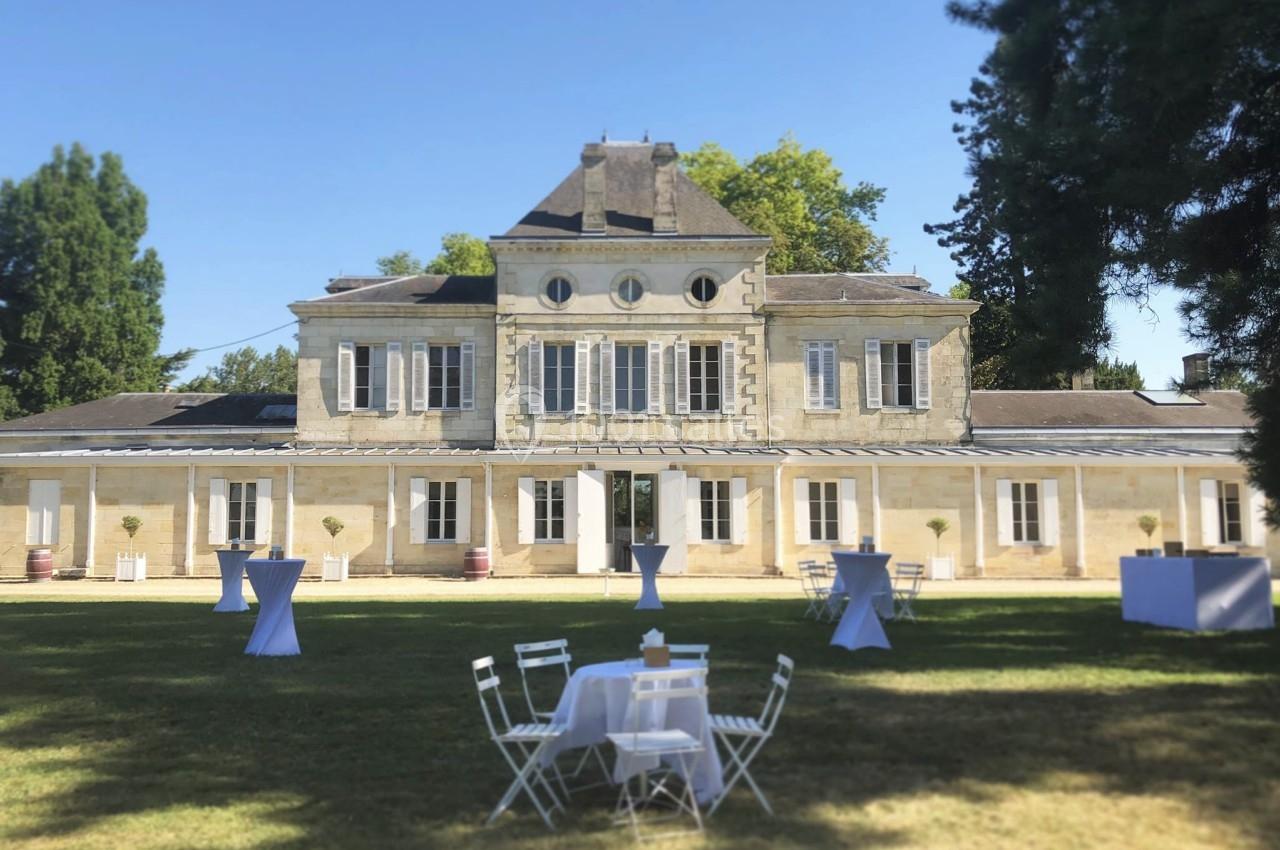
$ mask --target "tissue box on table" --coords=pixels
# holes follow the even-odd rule
[[[662,668],[670,666],[670,652],[669,647],[665,645],[665,636],[656,629],[652,629],[642,637],[641,648],[643,654],[644,666],[648,668]]]

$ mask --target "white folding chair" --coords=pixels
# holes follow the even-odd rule
[[[548,827],[553,830],[552,811],[565,808],[546,779],[541,767],[541,756],[546,747],[566,731],[564,724],[544,723],[528,723],[512,725],[499,689],[500,680],[495,671],[493,657],[485,657],[472,661],[473,674],[485,720],[490,736],[515,774],[514,779],[487,819],[486,824],[492,824],[502,812],[508,809],[522,791],[527,795]],[[496,712],[503,726],[500,732],[489,704],[489,693],[496,706]],[[551,803],[546,805],[535,789],[541,785]]]
[[[816,565],[814,560],[804,560],[797,563],[797,567],[802,589],[807,605],[803,617],[807,618],[812,615],[816,620],[819,616],[819,602],[811,587],[809,579],[809,574]]]
[[[899,562],[895,566],[895,571],[893,579],[893,594],[895,605],[894,619],[907,618],[916,623],[916,619],[912,605],[920,593],[925,572],[924,564]]]
[[[705,666],[710,650],[709,644],[669,644],[668,648],[671,659],[685,659],[696,660]],[[643,642],[639,646],[640,652],[645,649]]]
[[[777,659],[778,667],[772,678],[772,684],[767,698],[759,717],[723,715],[711,715],[710,728],[723,745],[730,759],[724,765],[724,788],[708,812],[708,816],[713,815],[738,781],[745,780],[765,810],[772,816],[773,811],[767,799],[748,771],[751,762],[763,746],[772,736],[787,696],[794,669],[794,662],[787,655],[778,654]]]
[[[834,594],[831,589],[831,579],[825,567],[819,565],[815,565],[807,571],[805,576],[809,586],[809,592],[813,601],[815,619],[820,622],[825,619],[828,623],[834,621],[841,612],[844,604],[847,600],[847,594]]]
[[[554,711],[541,711],[536,708],[530,687],[528,671],[542,668],[561,669],[566,685],[570,678],[572,657],[569,652],[567,639],[562,638],[548,641],[514,644],[524,694],[531,719],[536,722],[549,721],[554,717]],[[597,746],[589,745],[570,776],[578,778],[593,754],[607,783],[610,773]],[[569,789],[558,768],[554,768],[559,784],[567,796]],[[579,790],[595,786],[574,786]]]
[[[640,771],[637,793],[632,792],[633,777],[628,777],[622,784],[615,812],[615,823],[629,822],[638,841],[702,832],[703,822],[693,786],[694,771],[705,752],[703,741],[706,731],[706,667],[636,671],[631,677],[629,730],[607,734],[620,757],[654,759],[670,758],[674,760],[656,782],[651,782],[648,768]],[[676,819],[686,814],[692,817],[695,829],[642,834],[639,811],[656,804],[674,808],[669,814],[645,819],[646,824]],[[696,700],[697,731],[693,733],[680,729],[665,728],[665,719],[677,700]],[[669,786],[676,778],[683,782],[683,788],[677,791]]]

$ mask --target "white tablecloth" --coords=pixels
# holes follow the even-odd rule
[[[1122,557],[1121,562],[1122,616],[1126,620],[1188,630],[1245,630],[1274,628],[1274,620],[1269,561],[1259,557],[1189,558],[1163,557]]]
[[[835,551],[833,555],[838,573],[832,592],[848,593],[849,601],[829,644],[852,650],[864,647],[890,648],[890,644],[877,615],[877,610],[892,612],[892,586],[886,567],[891,555],[887,553],[863,553]]]
[[[630,548],[637,566],[642,575],[642,586],[641,595],[634,610],[658,610],[663,609],[656,587],[656,576],[669,547],[665,545],[636,544]]]
[[[251,552],[243,549],[237,550],[216,550],[221,576],[222,594],[220,599],[213,610],[217,612],[243,612],[250,609],[243,596],[244,566]]]
[[[259,615],[244,653],[252,655],[283,656],[301,654],[294,626],[291,597],[305,565],[305,559],[268,560],[264,559],[251,559],[246,562],[246,569],[252,588],[259,601]]]
[[[548,747],[543,761],[548,764],[562,751],[605,742],[607,733],[631,731],[631,674],[646,669],[639,658],[584,666],[574,671],[562,694],[554,714],[554,722],[565,724],[568,731]],[[698,799],[704,802],[715,798],[723,788],[721,764],[706,719],[707,707],[705,701],[698,705],[688,698],[657,704],[662,715],[656,718],[655,728],[681,729],[696,736],[701,725],[705,751],[694,766],[692,783]],[[656,768],[656,761],[649,759],[625,759],[618,757],[613,772],[614,782],[621,782],[643,770]],[[700,663],[690,660],[673,660],[672,668],[697,668]],[[698,712],[704,715],[700,725]]]

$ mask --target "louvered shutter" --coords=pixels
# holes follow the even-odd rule
[[[61,495],[61,482],[57,480],[29,480],[29,494],[26,541],[28,545],[54,545],[58,543]]]
[[[255,493],[256,497],[255,514],[255,543],[262,545],[269,545],[271,541],[272,525],[272,478],[261,478],[256,481]]]
[[[997,479],[996,484],[997,542],[1001,546],[1010,546],[1014,545],[1013,522],[1012,489],[1012,481],[1008,479]]]
[[[517,533],[517,542],[521,544],[531,544],[535,542],[534,512],[535,486],[533,477],[520,477],[518,481],[518,488],[517,517],[518,522]]]
[[[914,357],[915,403],[916,409],[929,409],[931,405],[931,384],[930,341],[926,338],[916,338],[913,345]]]
[[[838,395],[838,368],[836,348],[836,343],[828,341],[822,343],[821,353],[822,359],[822,408],[836,410],[839,406]]]
[[[747,482],[745,477],[733,477],[730,482],[731,520],[730,524],[731,544],[742,545],[747,542],[747,525],[748,521],[747,504]]]
[[[1222,537],[1218,501],[1218,481],[1214,479],[1200,479],[1200,510],[1201,518],[1202,546],[1209,547],[1221,545]]]
[[[354,410],[355,352],[355,344],[351,341],[343,341],[339,343],[337,357],[337,408],[339,412],[348,412]]]
[[[411,409],[415,412],[425,411],[427,406],[427,346],[425,342],[416,342],[412,344],[411,367]]]
[[[410,482],[409,516],[410,522],[410,544],[426,544],[427,494],[427,479],[422,477],[411,477]]]
[[[577,537],[577,513],[578,509],[577,500],[577,475],[563,478],[563,494],[564,526],[563,539],[565,543],[576,543]]]
[[[735,415],[737,406],[737,383],[736,342],[732,340],[725,340],[722,344],[721,393],[721,413]]]
[[[864,344],[864,371],[866,399],[867,407],[873,409],[879,409],[883,407],[881,389],[881,364],[880,339],[865,339]]]
[[[809,478],[796,478],[793,482],[793,512],[794,538],[797,545],[805,546],[811,544],[810,528]]]
[[[821,348],[818,342],[806,342],[805,347],[805,365],[806,409],[820,409],[822,405],[821,380]]]
[[[1059,501],[1058,486],[1058,481],[1054,479],[1044,479],[1040,481],[1041,511],[1041,544],[1047,546],[1060,546]]]
[[[657,415],[662,412],[661,399],[662,379],[661,344],[657,341],[648,341],[647,390],[648,398],[647,413],[651,415]]]
[[[398,412],[401,406],[402,390],[402,347],[400,342],[387,342],[386,351],[386,410],[390,412]]]
[[[610,414],[614,413],[614,343],[609,340],[602,340],[599,345],[600,370],[599,377],[599,390],[600,394],[599,405],[601,413]]]
[[[589,411],[589,363],[590,343],[586,340],[576,340],[575,345],[575,412],[580,415],[586,415]],[[565,481],[573,481],[576,489],[576,477]]]
[[[1245,514],[1246,543],[1254,547],[1265,548],[1267,543],[1267,527],[1265,521],[1266,499],[1264,491],[1250,485],[1247,489],[1247,503],[1243,507]]]
[[[471,540],[471,502],[471,478],[460,478],[455,480],[455,493],[456,497],[455,512],[455,535],[454,542],[460,544],[469,544]]]
[[[839,482],[839,542],[843,545],[855,545],[858,541],[858,520],[856,490],[856,479],[850,478],[842,478]]]
[[[227,496],[228,490],[226,478],[211,478],[209,485],[208,537],[209,545],[225,545],[227,541]]]
[[[460,344],[460,410],[473,410],[475,406],[475,342],[467,341]]]
[[[701,492],[700,488],[701,480],[695,477],[686,477],[686,543],[702,543],[701,530]]]
[[[689,342],[685,341],[677,341],[674,346],[675,414],[689,414],[690,408]]]
[[[529,414],[536,415],[541,415],[544,411],[543,362],[542,341],[532,337],[527,344],[527,409]]]

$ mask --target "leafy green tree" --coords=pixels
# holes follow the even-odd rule
[[[56,146],[51,160],[22,182],[0,182],[0,359],[0,418],[31,414],[124,391],[158,391],[191,359],[189,351],[167,356],[157,355],[163,322],[160,303],[165,273],[154,248],[140,251],[139,243],[147,228],[147,202],[144,193],[127,178],[119,156],[105,152],[98,161],[77,143],[67,152]]]
[[[698,150],[682,155],[682,165],[690,178],[748,226],[774,239],[766,264],[769,273],[852,271],[883,271],[889,255],[887,238],[876,236],[869,226],[886,191],[863,181],[848,189],[829,155],[821,149],[803,149],[790,135],[780,140],[777,147],[742,162],[716,143],[705,143]]]
[[[424,268],[422,262],[409,251],[401,250],[390,255],[379,258],[376,262],[380,274],[388,276],[409,276],[423,273]]]
[[[297,357],[295,352],[281,345],[272,352],[259,355],[254,347],[249,346],[224,354],[220,364],[209,368],[206,373],[177,388],[181,392],[234,393],[296,393],[297,369]]]
[[[1094,385],[1097,390],[1140,390],[1146,387],[1136,362],[1126,363],[1118,359],[1102,358],[1094,369]]]
[[[490,275],[496,273],[491,253],[485,241],[468,233],[447,233],[441,240],[442,250],[429,262],[425,264],[410,252],[402,250],[378,259],[377,266],[381,274],[400,276],[422,274],[471,275]]]

